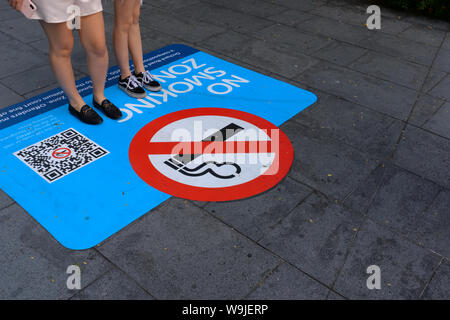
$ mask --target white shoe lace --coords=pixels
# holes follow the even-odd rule
[[[152,75],[147,71],[146,71],[144,72],[143,73],[143,79],[144,83],[146,83],[154,81],[154,79]]]
[[[127,89],[131,89],[132,90],[136,88],[141,86],[139,82],[135,76],[133,75],[131,75],[128,80],[127,85]]]

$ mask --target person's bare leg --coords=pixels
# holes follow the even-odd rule
[[[120,70],[122,79],[123,79],[131,75],[129,63],[129,47],[128,41],[130,29],[133,22],[133,15],[134,3],[140,0],[115,0],[115,18],[113,34],[113,42],[116,59],[119,65]]]
[[[81,21],[79,33],[81,42],[86,52],[89,73],[93,84],[93,95],[96,102],[101,104],[103,100],[105,100],[104,92],[107,72],[108,68],[108,53],[106,45],[103,15],[101,12],[83,17],[81,17]]]
[[[132,0],[135,2],[133,10],[133,19],[132,24],[130,27],[128,38],[128,44],[131,55],[135,69],[136,74],[140,73],[145,72],[145,68],[143,62],[143,56],[142,41],[141,37],[139,20],[140,14],[140,0]]]
[[[49,49],[50,63],[54,74],[57,81],[66,95],[71,105],[78,111],[86,104],[77,90],[71,61],[71,54],[74,41],[72,31],[68,28],[66,23],[47,23],[43,21],[40,21],[42,27],[47,36],[49,44]]]

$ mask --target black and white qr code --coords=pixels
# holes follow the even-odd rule
[[[71,128],[27,147],[13,154],[49,183],[51,183],[66,176],[71,173],[101,158],[109,153],[108,151],[81,134],[75,130]]]

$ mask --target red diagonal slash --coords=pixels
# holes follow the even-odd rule
[[[63,159],[69,157],[71,154],[71,150],[67,148],[59,148],[55,150],[54,150],[52,154],[53,157],[57,159]]]
[[[178,154],[203,154],[226,153],[267,153],[272,151],[272,145],[276,145],[271,141],[224,141],[226,142],[219,141],[215,142],[205,141],[199,141],[197,142],[151,142],[144,146],[148,153],[154,155],[158,154],[160,155],[165,154],[169,155]]]

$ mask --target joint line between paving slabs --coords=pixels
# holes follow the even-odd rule
[[[406,129],[409,123],[409,121],[420,99],[420,93],[422,93],[425,85],[425,83],[431,73],[431,70],[437,58],[437,57],[442,49],[443,44],[445,40],[445,36],[441,41],[439,48],[436,52],[431,64],[428,69],[425,79],[422,83],[422,84],[416,96],[415,102],[414,103],[404,124],[396,143],[392,152],[388,157],[389,158],[393,158],[397,150]]]
[[[329,289],[331,289],[329,286],[324,283],[308,273],[302,270],[276,253],[250,238],[239,230],[237,229],[225,222],[213,215],[204,208],[199,208],[201,209],[208,215],[223,224],[229,227],[242,236],[259,247],[263,249],[277,258],[281,261],[294,268],[304,274],[304,275],[317,282],[321,285]]]
[[[431,276],[429,280],[428,280],[419,296],[419,298],[422,298],[425,292],[432,280],[442,264],[443,264],[446,259],[444,258],[441,259],[441,260],[433,271]]]

